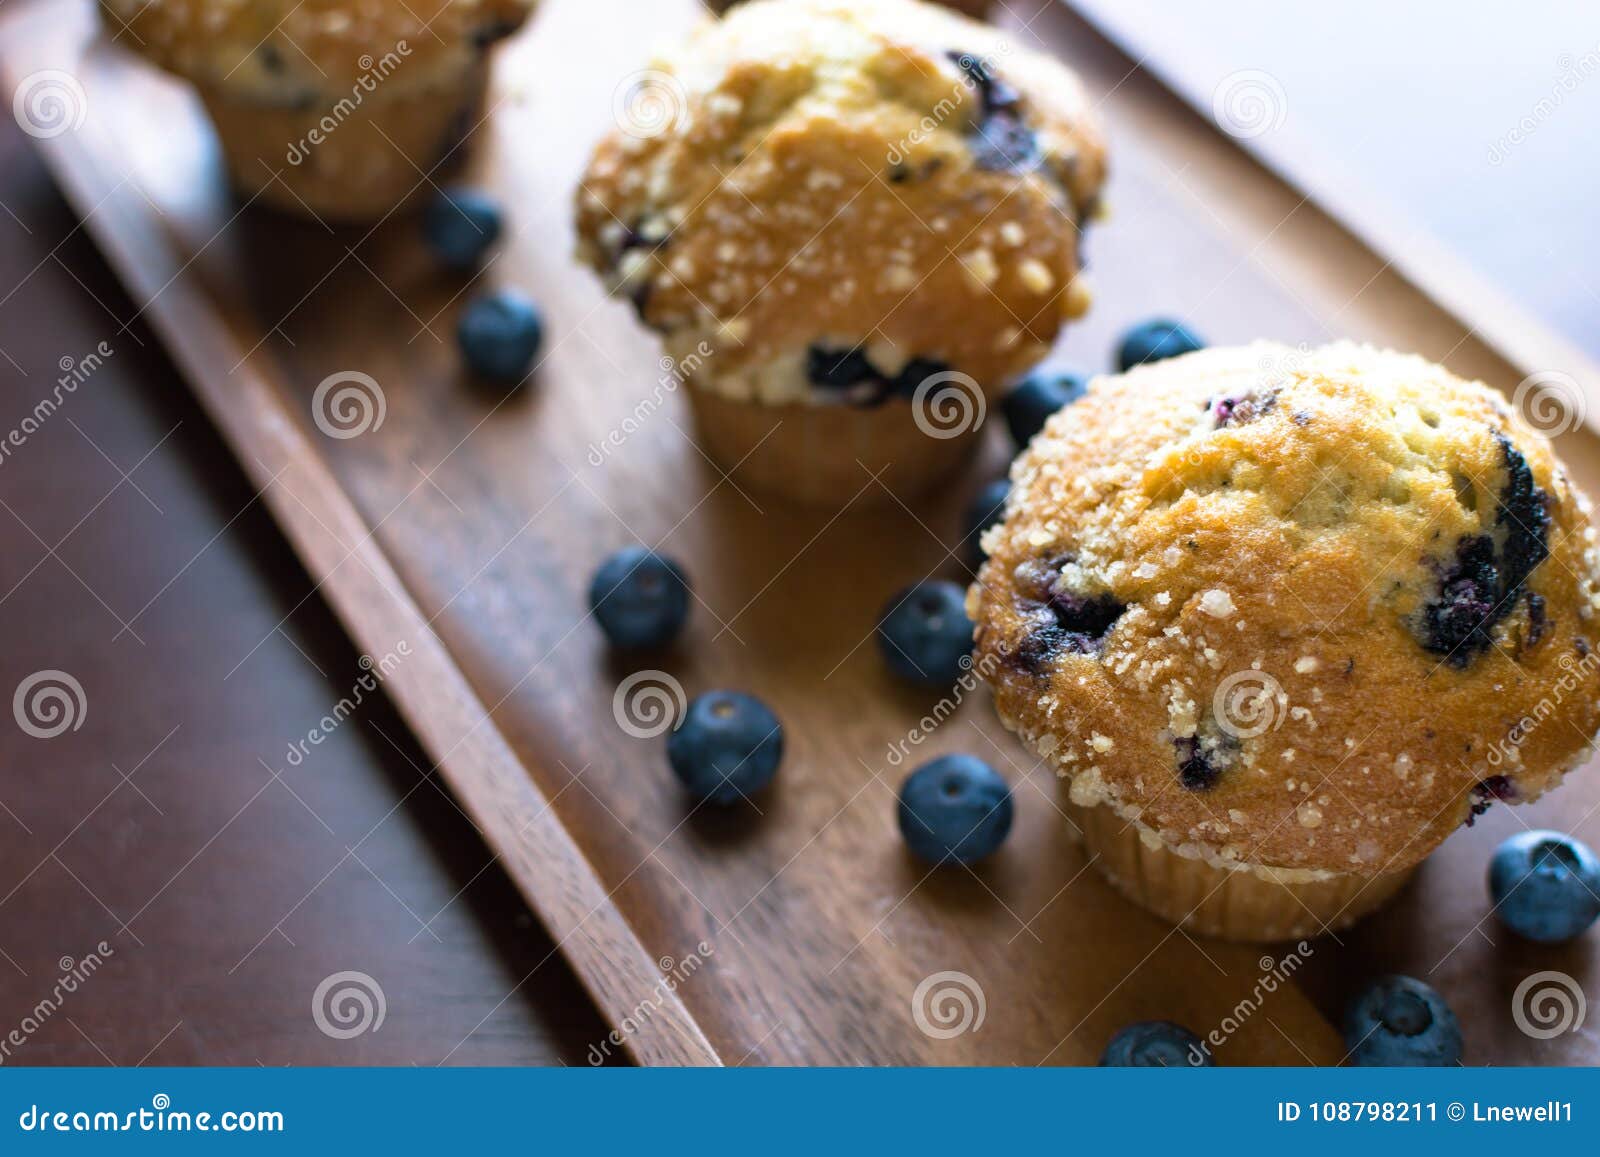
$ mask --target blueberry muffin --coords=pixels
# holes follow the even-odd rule
[[[994,392],[1043,356],[1063,322],[1086,308],[1079,253],[1080,226],[1094,209],[1105,171],[1101,135],[1081,83],[1063,65],[1015,46],[994,29],[942,8],[907,0],[758,0],[736,7],[618,91],[617,128],[597,149],[577,194],[579,253],[663,340],[688,375],[702,442],[714,457],[759,486],[827,504],[882,495],[867,473],[883,470],[886,486],[914,493],[963,458]]]
[[[936,0],[944,6],[955,9],[974,17],[985,17],[991,8],[991,0]],[[718,13],[725,12],[741,0],[705,0],[706,7]]]
[[[381,217],[426,183],[423,176],[453,152],[481,115],[491,45],[522,25],[533,0],[101,0],[105,27],[116,39],[194,84],[216,127],[231,175],[243,194],[290,211],[343,221]]]
[[[1000,718],[1067,781],[1067,808],[1102,870],[1124,893],[1163,916],[1205,933],[1243,940],[1300,937],[1347,924],[1388,897],[1441,840],[1496,801],[1532,801],[1587,757],[1600,717],[1600,574],[1588,505],[1546,443],[1496,393],[1418,358],[1343,343],[1310,351],[1267,345],[1195,353],[1094,381],[1085,399],[1055,415],[1014,466],[1008,514],[983,540],[989,556],[967,601],[977,626],[978,670],[989,673]]]

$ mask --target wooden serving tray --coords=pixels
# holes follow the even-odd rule
[[[1056,805],[1056,777],[1006,736],[978,690],[899,767],[890,756],[939,698],[906,690],[886,674],[869,637],[880,605],[896,589],[927,574],[964,577],[956,553],[960,508],[1007,457],[999,429],[973,474],[929,505],[815,514],[740,493],[695,448],[676,392],[643,422],[629,419],[662,377],[657,346],[570,256],[572,188],[592,142],[609,124],[617,84],[698,17],[690,0],[547,0],[529,30],[504,51],[472,178],[496,190],[510,209],[512,233],[483,277],[530,291],[547,312],[548,348],[531,389],[502,399],[462,379],[452,339],[455,311],[475,287],[434,267],[408,219],[342,232],[241,207],[227,196],[210,130],[190,93],[107,42],[84,0],[37,0],[8,6],[0,36],[8,92],[40,68],[71,72],[86,93],[84,123],[40,144],[66,190],[361,649],[375,658],[408,647],[384,683],[448,784],[555,938],[634,1058],[647,1063],[1092,1064],[1111,1031],[1131,1019],[1174,1018],[1203,1033],[1238,1018],[1218,1053],[1223,1064],[1335,1063],[1343,1051],[1327,1016],[1345,980],[1393,966],[1428,975],[1464,1010],[1471,1059],[1594,1060],[1592,1037],[1533,1043],[1512,1028],[1505,1000],[1536,959],[1492,947],[1480,876],[1490,841],[1518,824],[1499,814],[1452,842],[1394,908],[1352,935],[1312,946],[1306,985],[1275,986],[1250,1016],[1233,1016],[1272,962],[1261,949],[1198,941],[1126,905],[1088,867]],[[1114,147],[1113,219],[1091,237],[1099,304],[1062,349],[1076,363],[1100,369],[1116,330],[1151,312],[1188,316],[1216,342],[1358,336],[1416,350],[1502,385],[1519,376],[1374,256],[1230,146],[1070,14],[1041,4],[1015,36],[1060,51],[1103,99]],[[690,695],[724,685],[762,695],[785,720],[788,748],[778,787],[755,810],[691,810],[666,771],[662,737],[640,738],[618,726],[612,697],[634,668],[610,658],[584,606],[588,575],[604,552],[642,541],[685,562],[698,594],[688,637],[658,666]],[[1020,812],[1008,846],[984,867],[930,872],[904,852],[893,823],[894,792],[908,765],[954,749],[988,758],[1013,781]],[[383,389],[384,419],[355,438],[327,437],[312,418],[318,383],[348,371],[370,375]],[[1600,799],[1600,779],[1590,777],[1534,811],[1570,830]],[[956,985],[982,1017],[947,1033],[928,990]],[[1600,448],[1583,432],[1562,445],[1580,480],[1600,492]],[[1594,985],[1594,961],[1569,952],[1557,966]]]

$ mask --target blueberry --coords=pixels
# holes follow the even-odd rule
[[[607,557],[595,571],[588,591],[589,606],[611,645],[624,650],[645,649],[664,645],[680,634],[689,613],[690,589],[684,570],[674,561],[640,546],[622,548]]]
[[[462,313],[457,329],[458,344],[468,368],[479,377],[508,384],[518,384],[527,374],[542,344],[543,326],[539,312],[532,302],[514,291],[497,290],[473,300]]]
[[[1243,394],[1218,398],[1211,402],[1209,408],[1217,427],[1222,428],[1249,424],[1271,413],[1277,407],[1277,390],[1247,392]]]
[[[1099,1061],[1100,1067],[1213,1067],[1215,1062],[1202,1040],[1185,1027],[1167,1021],[1144,1021],[1131,1024],[1121,1029],[1110,1039]]]
[[[1066,588],[1062,580],[1063,568],[1073,560],[1071,554],[1025,560],[1012,573],[1018,590],[1017,610],[1029,627],[1014,656],[1023,669],[1035,674],[1043,674],[1060,654],[1095,654],[1101,650],[1105,637],[1127,609],[1107,592],[1086,596]]]
[[[1214,787],[1221,775],[1222,768],[1212,759],[1212,753],[1194,737],[1175,739],[1180,783],[1185,788],[1192,791],[1204,791]]]
[[[1002,405],[1007,425],[1017,446],[1024,447],[1054,413],[1081,397],[1085,389],[1084,380],[1078,375],[1067,372],[1041,372],[1026,377],[1003,398]]]
[[[898,824],[907,846],[918,856],[935,864],[950,860],[972,864],[994,852],[1005,840],[1013,821],[1014,806],[1009,786],[992,767],[971,755],[953,754],[934,759],[915,770],[901,785],[897,809]]]
[[[975,166],[986,171],[1023,174],[1038,168],[1043,160],[1043,154],[1036,135],[1014,111],[999,111],[984,117],[967,139]]]
[[[779,719],[763,702],[749,695],[731,691],[711,691],[691,700],[679,725],[667,738],[667,756],[674,773],[695,800],[720,805],[731,804],[765,789],[776,774],[783,754],[783,730]]]
[[[476,190],[458,187],[439,191],[425,209],[421,220],[424,239],[439,261],[449,268],[464,270],[475,268],[487,250],[500,236],[503,228],[501,211],[497,203],[486,194]]]
[[[1526,831],[1508,839],[1494,852],[1489,871],[1489,887],[1499,919],[1512,931],[1525,939],[1548,944],[1565,943],[1583,934],[1600,916],[1600,861],[1584,842],[1555,831]]]
[[[914,398],[917,390],[924,382],[936,375],[949,373],[949,364],[936,359],[917,357],[909,359],[899,373],[890,381],[890,390],[894,395],[910,399]]]
[[[1501,449],[1507,482],[1497,498],[1496,525],[1504,533],[1504,544],[1501,551],[1505,564],[1507,593],[1513,600],[1533,571],[1548,557],[1549,497],[1536,483],[1525,458],[1504,433],[1495,430],[1493,434]]]
[[[1372,982],[1353,999],[1345,1010],[1343,1029],[1350,1062],[1357,1066],[1450,1066],[1460,1064],[1463,1046],[1458,1020],[1438,992],[1422,982],[1406,976],[1389,975]]]
[[[1124,334],[1117,351],[1117,363],[1120,371],[1126,371],[1135,365],[1162,360],[1204,348],[1204,341],[1180,322],[1167,319],[1153,319],[1135,325]]]
[[[645,262],[624,278],[622,274],[623,258],[631,252],[656,253],[667,246],[670,230],[660,218],[641,218],[633,225],[624,228],[611,251],[609,269],[616,277],[638,316],[643,319],[647,311],[654,283],[654,271],[649,262]]]
[[[1496,560],[1493,540],[1488,534],[1462,537],[1457,544],[1454,561],[1441,577],[1439,595],[1427,604],[1423,617],[1423,639],[1425,650],[1444,656],[1452,666],[1463,668],[1477,655],[1492,645],[1491,631],[1498,619],[1496,611],[1500,601],[1501,572]]]
[[[879,646],[891,670],[904,678],[924,685],[949,687],[970,667],[974,625],[965,612],[965,591],[960,585],[944,580],[926,580],[896,594],[886,606],[876,631]]]
[[[807,378],[813,385],[832,390],[845,390],[877,376],[876,371],[861,346],[849,348],[837,348],[813,344],[807,349]]]
[[[1493,644],[1492,630],[1514,610],[1525,592],[1528,596],[1531,646],[1546,627],[1546,610],[1543,598],[1525,589],[1532,572],[1548,557],[1548,495],[1537,486],[1525,458],[1502,432],[1491,430],[1501,449],[1506,481],[1498,496],[1494,522],[1501,541],[1488,534],[1464,536],[1457,541],[1453,559],[1441,570],[1438,594],[1423,608],[1419,636],[1424,649],[1443,656],[1451,666],[1463,669]]]
[[[1536,646],[1542,638],[1548,625],[1548,618],[1546,602],[1543,596],[1536,593],[1529,593],[1527,602],[1528,608],[1528,627],[1522,644],[1524,648],[1530,649]]]
[[[1010,481],[1004,477],[988,483],[980,490],[967,508],[964,515],[962,548],[973,558],[982,558],[983,552],[979,541],[983,532],[1003,519],[1010,492]]]
[[[1022,117],[1022,98],[1018,91],[996,75],[989,61],[968,53],[950,52],[947,56],[954,61],[978,96],[978,112],[968,136],[968,143],[976,167],[989,171],[1016,173],[1026,173],[1040,166],[1045,158],[1037,137]]]
[[[1470,794],[1469,814],[1464,824],[1469,827],[1473,826],[1476,818],[1486,813],[1496,800],[1514,801],[1519,797],[1516,782],[1506,775],[1494,775],[1480,781],[1472,787]]]

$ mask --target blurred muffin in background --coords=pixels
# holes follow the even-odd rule
[[[991,0],[933,0],[943,6],[954,9],[976,18],[984,18],[993,6]],[[704,0],[706,7],[717,13],[724,13],[743,0]]]
[[[285,210],[335,220],[379,218],[405,200],[475,126],[487,88],[489,48],[524,22],[534,0],[175,0],[101,0],[104,25],[111,37],[194,84],[216,128],[232,178],[243,194]]]
[[[872,476],[901,496],[923,490],[966,456],[991,398],[1046,353],[1064,321],[1087,307],[1080,269],[1080,228],[1095,208],[1106,168],[1101,133],[1081,82],[1058,61],[1023,50],[999,30],[916,0],[757,0],[734,8],[619,88],[616,130],[599,145],[577,193],[579,251],[686,368],[701,443],[736,476],[767,490],[826,505],[885,498]]]

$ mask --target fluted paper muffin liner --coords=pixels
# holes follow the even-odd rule
[[[914,498],[962,466],[977,446],[978,427],[934,437],[917,423],[912,403],[893,398],[874,408],[800,404],[772,405],[731,399],[690,383],[689,393],[701,447],[740,485],[807,505],[829,507],[882,505]]]
[[[430,186],[422,174],[431,173],[473,126],[483,106],[489,78],[488,63],[479,59],[445,79],[420,87],[380,89],[335,119],[322,101],[305,108],[242,97],[225,85],[199,84],[199,94],[215,126],[231,179],[244,195],[287,212],[335,221],[376,220]]]
[[[1224,940],[1265,942],[1305,938],[1343,929],[1382,905],[1400,889],[1416,870],[1408,868],[1371,875],[1323,873],[1274,873],[1269,869],[1219,867],[1200,859],[1183,856],[1104,805],[1083,806],[1069,802],[1063,804],[1072,822],[1078,827],[1096,868],[1119,892],[1138,905],[1195,933]]]

